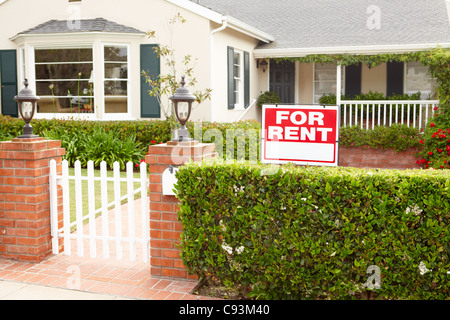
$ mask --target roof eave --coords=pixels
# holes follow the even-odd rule
[[[443,43],[409,44],[358,46],[347,46],[325,47],[297,48],[275,49],[254,49],[254,58],[289,58],[302,57],[315,54],[342,54],[365,55],[387,54],[392,53],[401,53],[430,50],[437,47],[450,48],[450,43],[445,42]]]
[[[48,33],[20,33],[8,39],[14,41],[21,38],[46,37],[67,36],[71,36],[92,35],[107,35],[118,36],[137,37],[141,37],[147,35],[143,32],[136,33],[128,32],[117,32],[97,31],[86,31],[82,32],[70,32]]]
[[[269,43],[275,40],[275,38],[268,34],[241,21],[230,16],[226,16],[205,7],[201,5],[195,3],[188,0],[165,0],[175,5],[190,11],[211,21],[216,23],[221,24],[225,21],[229,22],[228,23],[228,27],[266,43]]]

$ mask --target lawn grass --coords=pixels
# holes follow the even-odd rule
[[[76,221],[76,205],[75,180],[69,178],[69,197],[71,222]],[[82,216],[89,214],[88,187],[88,180],[81,180],[82,194]],[[94,186],[95,208],[96,210],[101,208],[101,181],[94,181]],[[108,203],[114,201],[114,181],[107,181],[107,187]],[[123,181],[120,184],[121,197],[122,196],[127,194],[127,182]],[[74,176],[75,172],[74,168],[69,167],[69,176]],[[81,176],[87,176],[87,169],[81,168]],[[134,190],[140,187],[140,182],[133,182]],[[100,177],[100,170],[94,170],[94,177]],[[107,170],[107,177],[113,177],[113,170]],[[125,179],[127,175],[126,172],[120,172],[120,177]],[[140,179],[140,173],[133,173],[133,177]],[[134,197],[135,199],[139,199],[141,195],[139,191]],[[108,209],[114,208],[114,204],[112,204]],[[122,203],[122,204],[127,202],[126,198]],[[85,223],[87,223],[89,219],[85,219]],[[97,216],[101,214],[101,212],[97,214]]]

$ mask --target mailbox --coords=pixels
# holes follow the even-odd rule
[[[162,189],[163,195],[175,195],[175,192],[173,191],[175,183],[177,182],[177,179],[175,175],[178,170],[178,168],[170,166],[170,167],[165,170],[164,171],[162,175]]]

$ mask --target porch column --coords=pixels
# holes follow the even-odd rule
[[[341,91],[342,73],[342,66],[339,64],[337,64],[336,84],[336,104],[340,106],[341,102]]]

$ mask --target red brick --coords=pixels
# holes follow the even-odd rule
[[[182,278],[186,278],[187,274],[186,270],[179,269],[175,269],[163,268],[162,271],[162,276],[173,277]]]
[[[152,264],[150,265],[156,266],[173,267],[174,263],[174,260],[172,259],[167,259],[156,257],[152,257],[150,263]]]
[[[173,212],[173,204],[169,203],[151,202],[150,205],[150,210],[155,211],[169,212]]]
[[[176,240],[180,239],[180,233],[182,232],[176,231],[162,231],[162,239],[167,239]]]

